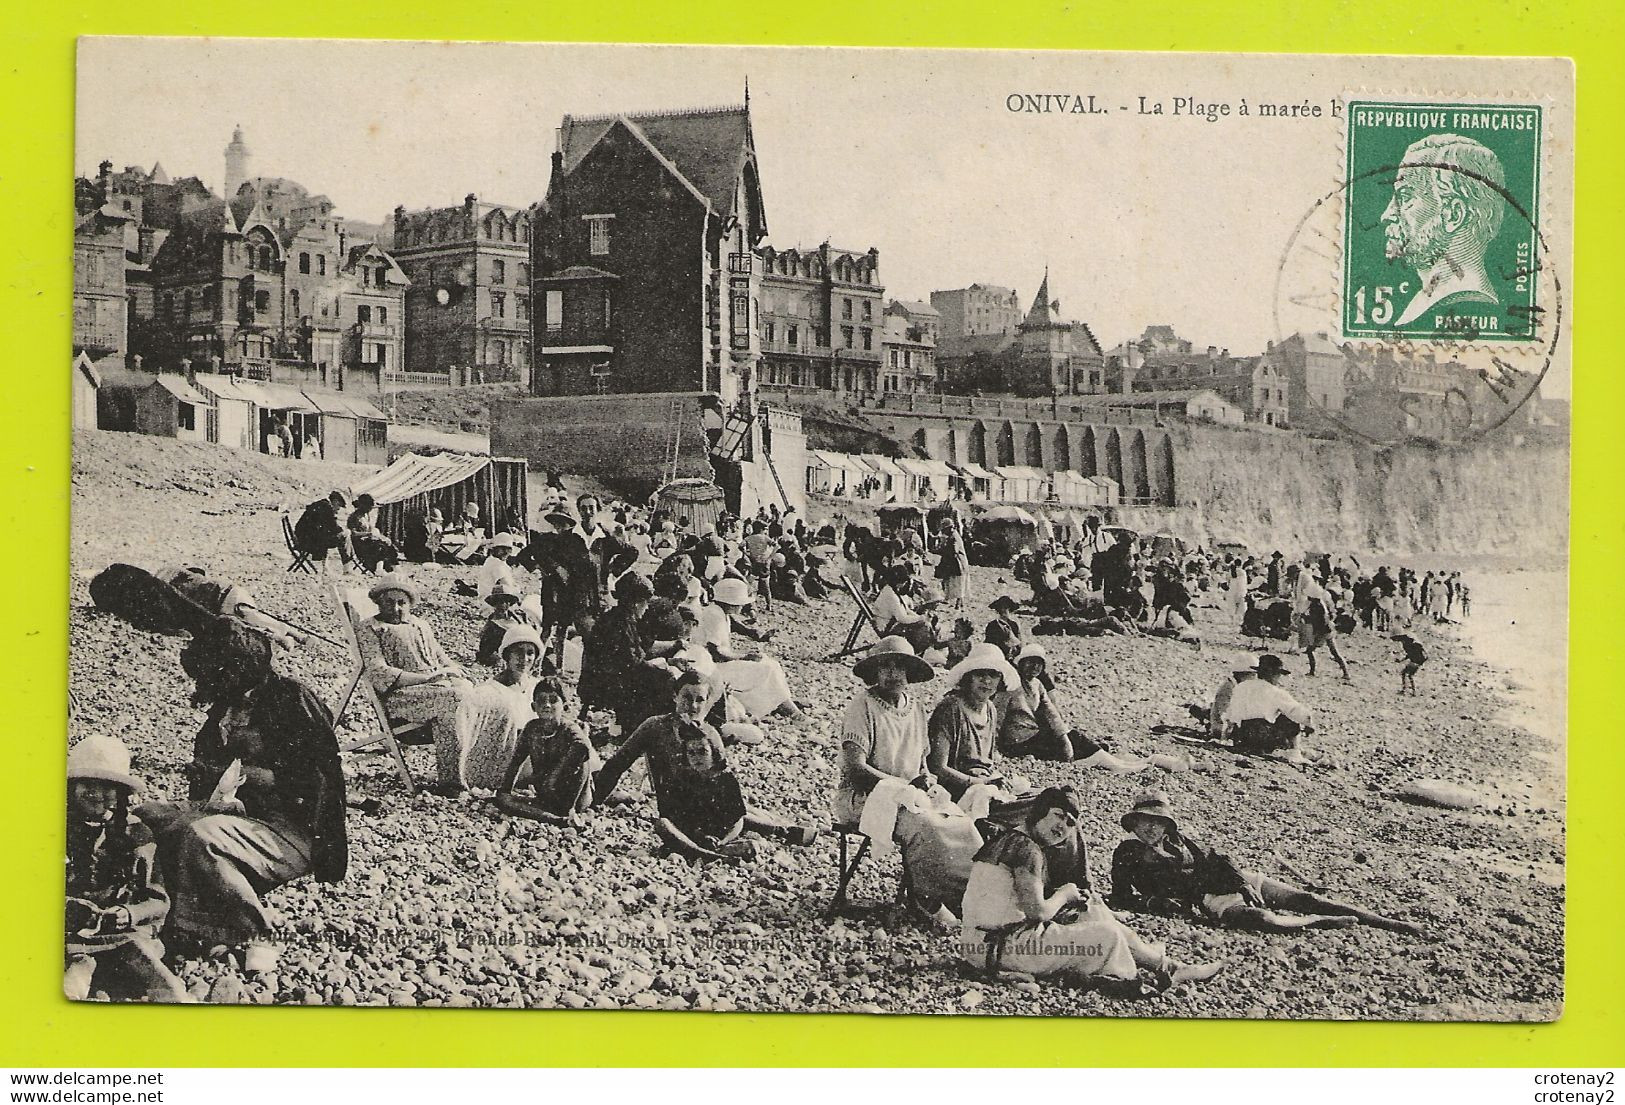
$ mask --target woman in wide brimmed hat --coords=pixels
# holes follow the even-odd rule
[[[928,765],[946,791],[957,801],[976,783],[997,783],[1003,780],[994,767],[999,718],[994,696],[1002,691],[1007,693],[1019,688],[1018,676],[998,647],[984,643],[973,646],[966,658],[949,670],[945,677],[948,690],[933,711],[927,724],[930,747]]]
[[[1112,859],[1112,905],[1117,909],[1196,914],[1229,926],[1281,933],[1307,928],[1338,928],[1364,924],[1414,936],[1424,934],[1420,926],[1349,905],[1237,866],[1229,857],[1202,848],[1181,833],[1169,800],[1161,790],[1143,794],[1120,820],[1131,835],[1117,846]]]
[[[394,575],[379,579],[368,592],[379,611],[356,629],[365,671],[392,721],[428,723],[433,733],[441,791],[451,793],[463,791],[463,765],[472,735],[462,704],[473,689],[462,667],[447,655],[430,625],[413,613],[419,594],[412,582]]]
[[[163,963],[164,947],[156,935],[169,910],[169,899],[159,881],[156,847],[151,831],[129,808],[142,784],[130,773],[130,753],[115,736],[99,735],[82,739],[68,751],[67,884],[64,993],[72,1000],[84,1000],[98,988],[114,994],[117,975],[136,986],[138,995],[155,1001],[182,1002],[190,1000],[182,984]]]
[[[841,773],[832,809],[837,822],[868,825],[902,848],[917,904],[928,912],[958,909],[971,861],[982,840],[972,819],[957,806],[928,769],[929,742],[922,704],[908,691],[911,684],[930,682],[935,672],[901,636],[884,637],[854,664],[854,673],[868,685],[848,705],[842,720]],[[883,801],[873,816],[866,816],[871,802]]]
[[[1086,864],[1069,871],[1053,857],[1071,855],[1081,813],[1080,801],[1070,787],[1050,787],[1033,799],[1020,823],[991,840],[975,856],[964,898],[961,952],[967,961],[989,974],[1133,981],[1141,968],[1154,972],[1161,987],[1208,979],[1220,971],[1219,964],[1185,964],[1171,958],[1159,945],[1150,944],[1117,919],[1089,887]]]
[[[1053,700],[1054,684],[1047,671],[1047,651],[1035,642],[1022,646],[1015,659],[1016,685],[1002,694],[997,701],[1000,717],[998,747],[1004,754],[1012,756],[1033,756],[1041,759],[1078,762],[1090,768],[1119,773],[1138,772],[1151,766],[1149,761],[1114,755],[1099,741],[1067,723]]]
[[[235,619],[221,616],[195,633],[180,655],[182,669],[195,681],[194,701],[209,707],[187,768],[188,802],[151,802],[136,811],[157,835],[165,886],[173,903],[168,929],[206,949],[215,945],[242,945],[243,969],[252,974],[274,966],[277,947],[268,941],[271,919],[260,897],[274,887],[311,874],[322,882],[342,880],[348,867],[345,785],[332,715],[324,703],[301,681],[275,671],[268,639]]]

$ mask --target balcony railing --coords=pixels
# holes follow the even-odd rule
[[[362,338],[383,339],[392,339],[396,337],[399,329],[393,324],[383,324],[368,322],[356,322],[351,329],[352,333]]]

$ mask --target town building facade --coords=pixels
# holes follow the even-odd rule
[[[481,201],[470,193],[460,205],[409,212],[403,207],[395,208],[390,251],[411,282],[405,301],[405,370],[413,373],[446,374],[453,368],[467,368],[474,380],[529,382],[531,365],[531,215],[526,209]]]
[[[1030,309],[1011,332],[984,332],[950,338],[949,314],[943,311],[943,334],[935,356],[946,387],[956,392],[1029,396],[1098,394],[1105,390],[1106,359],[1088,324],[1064,318],[1059,301],[1051,297],[1047,270]],[[941,311],[937,293],[933,293],[932,303]]]
[[[1014,334],[1023,317],[1016,291],[1010,288],[974,283],[967,288],[932,291],[929,304],[939,313],[941,327],[937,343],[945,353],[954,353],[960,339],[981,336]]]
[[[103,206],[86,213],[76,224],[73,244],[74,284],[72,331],[73,355],[86,354],[92,362],[110,360],[117,365],[123,365],[128,339],[128,305],[125,274],[126,243],[133,220],[118,209]]]
[[[1210,346],[1198,351],[1190,341],[1178,337],[1170,325],[1149,325],[1141,336],[1114,347],[1107,355],[1106,389],[1110,394],[1129,395],[1144,393],[1211,391],[1242,412],[1247,422],[1282,428],[1289,426],[1288,381],[1282,374],[1279,362],[1259,356],[1235,357],[1226,349]]]
[[[931,394],[940,390],[935,361],[936,341],[941,316],[927,303],[894,301],[886,307],[884,336],[882,340],[882,390],[886,392],[913,394]]]
[[[758,380],[763,384],[813,388],[845,395],[875,394],[882,388],[884,286],[880,283],[878,249],[863,252],[836,248],[826,242],[814,249],[764,247],[759,254],[761,273],[759,339],[763,356]]]
[[[697,392],[715,394],[729,408],[752,388],[760,354],[756,323],[761,277],[755,251],[768,232],[747,100],[744,105],[660,113],[563,117],[546,198],[535,212],[531,259],[533,281],[531,394],[538,396],[625,393]]]

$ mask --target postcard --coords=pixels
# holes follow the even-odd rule
[[[1564,994],[1566,664],[1574,76],[1568,60],[121,38],[91,38],[78,51],[64,990],[71,999],[232,1004],[1549,1022]]]

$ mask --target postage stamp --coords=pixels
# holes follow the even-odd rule
[[[1543,108],[1533,104],[1478,104],[1351,100],[1346,109],[1347,199],[1344,211],[1343,336],[1531,343],[1540,340],[1539,314],[1549,306],[1539,302],[1539,201]]]

